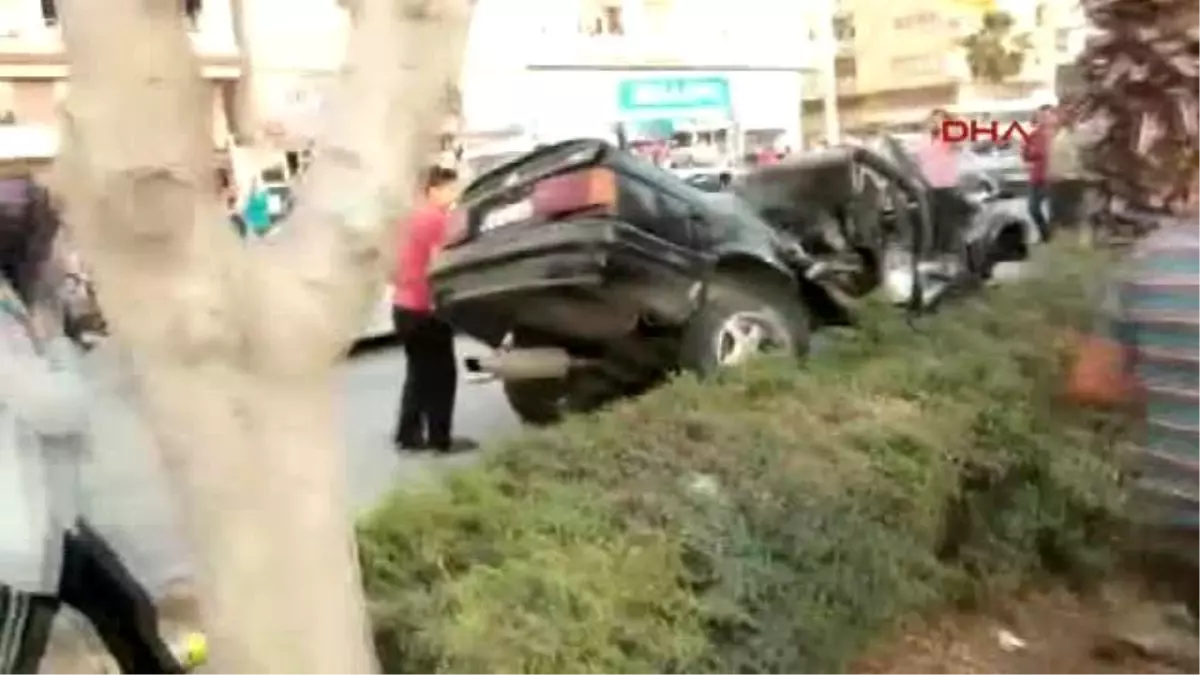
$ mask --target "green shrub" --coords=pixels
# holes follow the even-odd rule
[[[396,493],[361,524],[361,554],[381,658],[389,672],[824,672],[837,670],[894,620],[979,592],[1028,582],[1042,573],[1084,571],[1099,560],[1119,498],[1113,459],[1116,433],[1054,402],[1062,371],[1066,328],[1086,326],[1096,299],[1097,260],[1056,251],[1036,279],[990,291],[910,327],[892,307],[872,311],[862,328],[841,335],[801,370],[782,360],[766,360],[702,384],[687,376],[634,401],[545,430],[530,431],[492,450],[480,467],[455,475],[435,490]]]

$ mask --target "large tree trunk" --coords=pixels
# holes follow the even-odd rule
[[[57,166],[66,201],[68,222],[95,271],[100,298],[117,338],[131,348],[143,406],[178,494],[196,556],[200,603],[217,672],[369,672],[373,665],[345,494],[345,463],[335,399],[334,368],[377,294],[392,224],[413,195],[416,164],[433,150],[445,82],[457,79],[470,15],[469,0],[361,0],[339,96],[294,212],[277,239],[245,245],[236,238],[214,193],[205,91],[174,0],[67,0],[61,4],[65,39],[71,66],[71,87],[63,112],[64,149]]]
[[[250,47],[245,4],[244,0],[230,0],[230,6],[234,39],[239,51],[240,76],[234,87],[233,98],[229,106],[238,143],[244,145],[253,144],[259,133],[260,127],[255,82],[256,78],[255,61]]]

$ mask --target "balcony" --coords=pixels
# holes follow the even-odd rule
[[[67,76],[67,66],[61,32],[55,20],[44,18],[40,0],[10,0],[0,8],[0,78],[21,79],[56,79]],[[228,0],[206,0],[193,18],[180,17],[191,22],[189,33],[195,52],[201,61],[204,76],[209,79],[236,79],[240,74],[238,48],[233,34],[231,9]]]

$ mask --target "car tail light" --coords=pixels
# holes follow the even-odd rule
[[[593,168],[556,176],[539,181],[533,190],[532,203],[534,212],[544,217],[550,217],[585,211],[597,211],[610,214],[615,213],[617,204],[617,179],[615,173],[605,168]]]

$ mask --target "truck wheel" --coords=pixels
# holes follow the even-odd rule
[[[701,375],[708,375],[723,367],[739,364],[750,358],[769,352],[791,353],[800,358],[808,353],[811,329],[809,313],[798,298],[792,298],[788,291],[768,284],[726,280],[719,280],[710,284],[705,302],[686,327],[680,352],[680,365]]]

